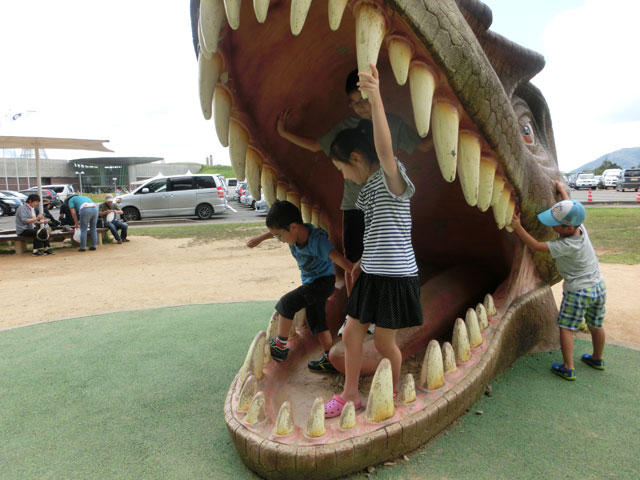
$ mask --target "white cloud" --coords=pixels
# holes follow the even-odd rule
[[[543,72],[534,79],[534,83],[540,87],[550,106],[558,150],[559,163],[562,170],[572,170],[606,153],[622,148],[640,146],[640,84],[637,80],[640,76],[640,64],[637,50],[640,38],[636,24],[640,14],[640,2],[633,0],[588,0],[583,6],[561,13],[550,21],[544,34],[545,56],[547,64]]]
[[[19,121],[4,123],[0,131],[5,134],[61,136],[108,139],[116,155],[164,156],[167,161],[204,161],[205,155],[213,154],[217,163],[229,163],[227,153],[218,143],[212,121],[205,121],[200,112],[197,88],[197,64],[191,39],[188,2],[171,2],[114,0],[100,3],[84,0],[64,0],[56,1],[34,0],[27,2],[2,2],[0,9],[3,26],[0,30],[0,42],[3,46],[3,73],[0,77],[0,116],[30,110],[39,112]],[[65,158],[78,156],[79,152],[59,152]]]

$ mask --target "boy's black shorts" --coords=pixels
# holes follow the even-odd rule
[[[335,288],[335,275],[320,277],[310,284],[305,284],[286,294],[280,299],[275,308],[279,314],[288,319],[293,319],[295,313],[303,308],[306,308],[306,321],[313,335],[315,335],[328,329],[325,317],[325,304],[327,299],[333,292]]]

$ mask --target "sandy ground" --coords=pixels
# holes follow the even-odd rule
[[[131,242],[121,245],[112,244],[101,246],[94,252],[79,253],[74,249],[66,249],[48,257],[5,255],[0,257],[0,284],[2,295],[2,308],[0,314],[0,330],[35,323],[116,311],[186,304],[262,300],[276,300],[300,281],[298,271],[287,246],[271,240],[254,249],[247,249],[242,240],[224,240],[189,246],[190,239],[172,240],[133,236]],[[640,345],[640,319],[637,289],[640,285],[640,265],[601,264],[601,270],[607,284],[607,316],[605,324],[608,340]],[[552,287],[558,303],[562,294],[561,283]]]

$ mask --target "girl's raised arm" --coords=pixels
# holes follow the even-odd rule
[[[358,83],[360,90],[367,93],[371,106],[375,148],[379,158],[381,166],[387,179],[387,185],[391,193],[395,195],[400,195],[404,193],[407,186],[399,171],[393,150],[391,135],[381,97],[379,85],[379,75],[375,65],[369,64],[373,73],[359,72],[360,81]]]

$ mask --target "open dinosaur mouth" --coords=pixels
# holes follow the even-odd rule
[[[319,355],[320,348],[301,327],[295,332],[288,361],[280,365],[270,360],[266,343],[276,335],[273,318],[252,344],[243,367],[232,384],[225,405],[226,421],[243,459],[260,473],[274,477],[312,474],[325,457],[339,475],[403,450],[391,446],[391,436],[415,429],[417,413],[445,408],[453,394],[469,398],[459,403],[464,409],[488,380],[482,369],[490,369],[505,329],[501,327],[512,301],[536,288],[541,279],[521,243],[505,230],[518,203],[516,187],[509,178],[508,160],[498,156],[467,113],[468,106],[456,96],[447,80],[451,72],[443,71],[403,17],[380,0],[312,2],[308,0],[201,0],[199,11],[192,1],[199,50],[200,94],[204,118],[213,118],[219,142],[227,146],[238,179],[247,178],[253,195],[259,198],[261,187],[268,202],[284,198],[299,206],[304,220],[327,229],[335,245],[341,245],[342,221],[339,207],[344,181],[324,153],[310,153],[282,139],[276,131],[277,116],[285,107],[294,109],[287,128],[305,137],[317,138],[351,113],[344,90],[344,78],[357,66],[364,70],[370,61],[378,66],[386,112],[399,115],[423,137],[432,139],[430,151],[397,152],[417,190],[412,200],[413,244],[419,267],[424,326],[399,331],[397,341],[403,353],[403,383],[394,403],[388,364],[380,361],[371,338],[366,341],[362,375],[377,375],[361,381],[361,396],[368,399],[366,411],[345,412],[341,418],[324,421],[323,403],[341,388],[343,377],[325,377],[306,371],[306,363]],[[334,333],[342,322],[345,293],[341,287],[327,305],[327,322]],[[380,431],[384,432],[385,453],[357,462],[354,456],[359,444],[381,444]],[[339,370],[345,369],[340,343],[332,349],[331,360]],[[352,456],[348,467],[338,468],[341,453]],[[405,451],[417,445],[400,441]],[[302,327],[303,311],[295,324]]]

